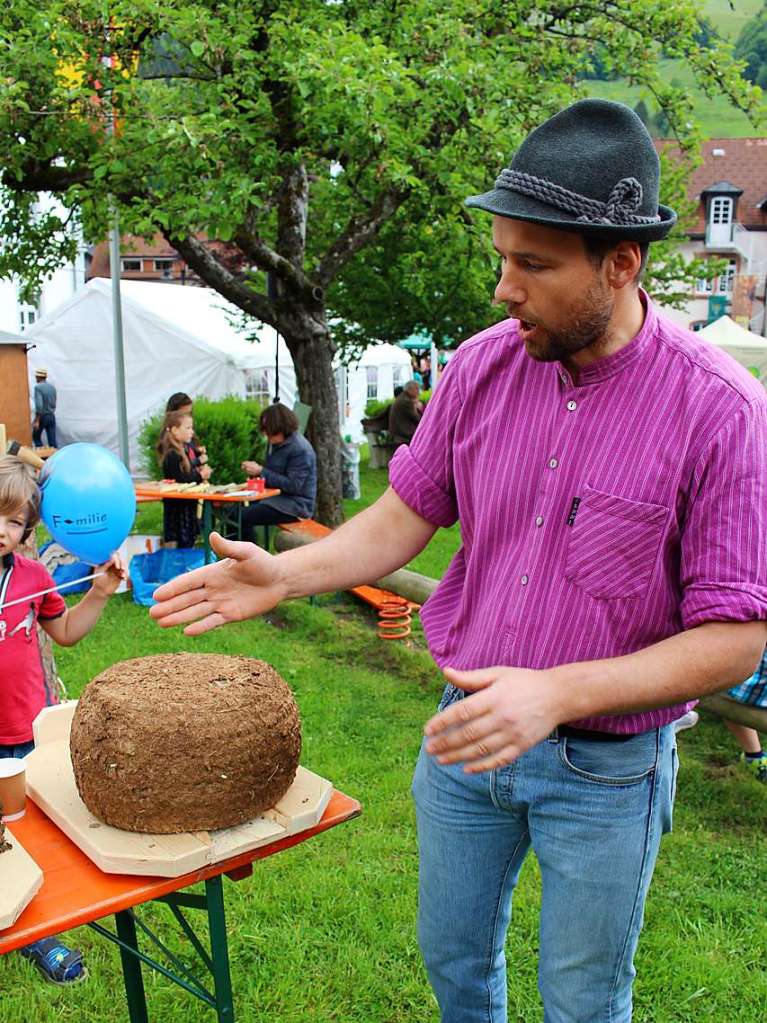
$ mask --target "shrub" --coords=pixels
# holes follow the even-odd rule
[[[195,399],[193,413],[195,432],[201,444],[206,446],[212,471],[211,483],[242,482],[246,478],[239,465],[244,460],[263,462],[266,452],[266,442],[257,424],[263,407],[260,403],[229,396],[215,401],[203,398]],[[164,417],[164,410],[160,410],[141,424],[139,432],[139,448],[146,472],[153,479],[160,479],[162,474],[155,450]]]
[[[374,419],[388,411],[393,402],[393,399],[380,400],[374,399],[369,399],[365,406],[364,412],[365,418]],[[431,396],[431,390],[422,390],[419,394],[419,400],[425,405]]]
[[[365,406],[364,412],[365,418],[372,419],[377,418],[387,412],[392,403],[393,399],[383,400],[369,399]]]

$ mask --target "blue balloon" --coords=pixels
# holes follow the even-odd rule
[[[136,503],[134,488],[130,475],[121,461],[108,449],[91,443],[75,443],[62,448],[47,460],[40,476],[42,520],[56,541],[68,551],[86,563],[97,565],[107,561],[127,537],[135,519]]]

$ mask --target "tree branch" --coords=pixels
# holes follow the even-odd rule
[[[169,244],[176,250],[204,282],[245,312],[261,321],[277,328],[277,315],[273,303],[264,295],[256,292],[225,267],[210,249],[192,235],[177,239],[169,233],[164,235]]]
[[[305,164],[300,161],[287,168],[279,198],[277,214],[278,219],[277,246],[278,252],[298,270],[303,264],[305,249],[306,229],[308,210],[308,182]]]
[[[394,186],[379,195],[370,208],[365,214],[352,217],[344,231],[330,247],[321,261],[315,278],[324,290],[352,256],[375,237],[387,219],[393,215],[410,194],[410,188],[398,188]]]
[[[40,191],[61,192],[75,184],[81,184],[89,180],[92,172],[86,167],[74,169],[53,165],[52,161],[43,161],[34,159],[26,162],[22,165],[22,173],[20,179],[6,171],[2,174],[2,184],[10,190],[18,192],[31,192]]]

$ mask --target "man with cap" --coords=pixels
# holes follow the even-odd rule
[[[57,396],[55,387],[47,379],[47,370],[43,368],[36,368],[35,373],[34,401],[35,413],[33,428],[33,442],[36,447],[42,446],[42,435],[45,431],[48,447],[56,448],[56,428],[55,413]]]
[[[444,1023],[506,1023],[505,942],[515,882],[531,847],[542,872],[539,983],[546,1023],[627,1023],[632,1013],[633,958],[660,839],[670,828],[677,764],[673,724],[701,695],[723,689],[755,670],[767,636],[767,397],[758,382],[718,350],[664,318],[638,284],[649,243],[665,236],[677,218],[658,202],[659,165],[652,141],[634,111],[620,104],[588,99],[564,109],[530,134],[489,192],[469,199],[468,206],[493,214],[493,238],[501,264],[495,296],[510,316],[464,343],[450,362],[410,445],[399,448],[390,465],[390,488],[379,501],[320,543],[273,557],[257,548],[213,540],[216,552],[229,558],[160,587],[152,614],[164,625],[185,624],[190,635],[263,612],[284,598],[342,588],[379,578],[412,558],[438,529],[460,519],[463,544],[421,615],[431,651],[449,681],[437,714],[428,722],[414,780],[420,854],[419,940]]]

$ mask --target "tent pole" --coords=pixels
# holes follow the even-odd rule
[[[115,384],[117,405],[119,450],[121,459],[130,470],[125,379],[125,370],[120,287],[121,274],[119,217],[115,208],[112,226],[109,233],[110,251],[110,268],[112,288],[113,334],[115,369]]]
[[[430,348],[430,387],[432,394],[435,392],[438,381],[438,352],[436,344],[432,341]]]

